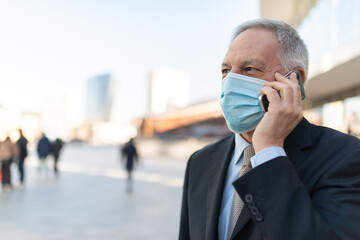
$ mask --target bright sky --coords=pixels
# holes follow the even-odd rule
[[[182,70],[190,73],[190,101],[195,102],[218,97],[220,90],[220,65],[229,43],[232,30],[242,22],[259,16],[259,1],[239,0],[184,0],[180,1],[158,0],[135,0],[131,1],[113,0],[21,0],[0,0],[0,104],[5,107],[23,111],[32,111],[39,112],[49,96],[68,96],[71,118],[73,122],[79,122],[83,117],[85,105],[85,83],[88,78],[110,71],[117,81],[113,114],[114,121],[126,121],[135,116],[143,115],[147,112],[149,77],[150,72],[155,66],[162,65]]]

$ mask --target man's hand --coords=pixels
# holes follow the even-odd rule
[[[256,128],[253,135],[252,142],[256,153],[266,148],[273,146],[278,146],[283,147],[284,141],[291,132],[303,118],[301,95],[300,88],[297,81],[296,74],[292,73],[289,80],[279,73],[275,73],[275,81],[265,83],[264,87],[260,92],[260,94],[265,94],[269,101],[269,107],[263,118]],[[278,90],[280,92],[281,98],[279,95]]]

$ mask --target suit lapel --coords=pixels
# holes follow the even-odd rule
[[[209,240],[218,239],[218,222],[225,180],[229,163],[231,159],[232,154],[235,144],[235,139],[233,135],[225,139],[223,143],[216,149],[209,162],[208,183],[207,207],[206,228],[206,235],[205,239]]]

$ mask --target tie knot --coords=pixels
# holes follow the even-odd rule
[[[244,149],[244,151],[243,164],[246,165],[252,164],[250,162],[251,157],[255,155],[255,153],[254,149],[252,145],[250,145],[248,146]]]

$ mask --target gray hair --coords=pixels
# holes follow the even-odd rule
[[[235,28],[233,36],[231,42],[241,33],[248,29],[262,29],[267,30],[275,34],[279,42],[282,51],[280,60],[285,71],[290,71],[296,67],[300,67],[304,69],[305,73],[305,79],[308,75],[308,66],[309,62],[308,55],[308,51],[306,46],[303,41],[300,37],[295,29],[283,21],[270,19],[256,19],[245,22],[241,24]]]

